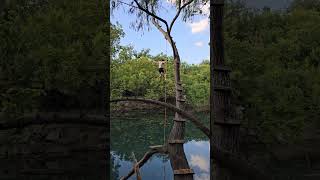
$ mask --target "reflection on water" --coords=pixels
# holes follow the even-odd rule
[[[191,166],[195,173],[195,180],[209,180],[210,178],[210,158],[209,153],[210,153],[209,149],[210,145],[209,146],[209,141],[190,141],[184,145],[185,149],[185,150],[190,167]]]
[[[126,117],[112,116],[111,125],[111,179],[118,179],[128,173],[134,165],[134,161],[131,155],[133,151],[138,161],[149,148],[149,146],[162,144],[163,140],[163,114],[147,113],[142,114],[136,113],[134,114],[130,114],[129,118]],[[191,123],[186,123],[186,137],[187,143],[184,144],[185,151],[189,164],[195,173],[194,178],[197,180],[209,180],[210,159],[209,154],[209,142],[206,136]],[[173,179],[173,172],[168,157],[160,155],[155,155],[139,170],[143,179],[161,180],[165,179],[169,180]],[[209,124],[209,114],[199,114],[197,115],[205,124]],[[167,136],[172,125],[170,122],[166,131]],[[171,114],[168,119],[173,118],[173,114]],[[132,180],[137,179],[133,175]]]
[[[118,179],[122,176],[126,175],[131,169],[134,161],[131,156],[133,151],[137,160],[141,159],[150,146],[162,144],[163,140],[163,114],[160,113],[148,112],[139,113],[135,112],[125,116],[113,115],[111,119],[111,169],[112,175],[110,179]],[[265,151],[265,146],[259,147],[252,143],[250,148],[245,149],[250,157],[250,161],[258,167],[264,169],[281,180],[316,180],[320,179],[319,171],[320,169],[320,164],[313,160],[309,161],[311,165],[304,159],[294,159],[282,162],[272,160],[270,154]],[[209,158],[209,142],[207,137],[191,123],[187,122],[186,127],[185,138],[188,142],[184,144],[184,149],[190,166],[195,171],[194,180],[209,180],[210,159]],[[164,178],[168,180],[173,179],[173,172],[169,161],[167,157],[158,155],[154,155],[141,169],[142,179],[163,180]],[[197,116],[208,128],[209,124],[209,114],[197,114]],[[166,130],[167,136],[170,131],[172,120]],[[170,114],[169,120],[174,117]],[[131,180],[136,179],[133,175]]]
[[[209,141],[189,141],[184,145],[186,154],[189,164],[195,173],[195,180],[210,180],[210,168],[209,161],[210,163],[209,150]],[[169,161],[166,156],[154,155],[140,170],[140,174],[141,172],[142,179],[148,179],[152,178],[154,180],[173,179],[173,174],[171,166]],[[113,163],[112,161],[114,167],[113,171],[118,171],[113,173],[117,176],[112,177],[116,179],[127,174],[128,172],[134,165],[133,161],[123,160],[118,155],[113,152],[111,152],[113,159]],[[135,179],[134,175],[131,179]]]

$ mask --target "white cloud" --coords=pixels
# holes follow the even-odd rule
[[[206,19],[203,19],[197,22],[190,23],[188,24],[191,28],[191,32],[193,33],[197,33],[205,31],[209,26],[209,22],[208,18],[204,18]]]
[[[203,42],[201,41],[197,42],[193,45],[200,47],[204,46],[203,45]]]
[[[200,170],[205,172],[209,172],[209,163],[208,159],[205,158],[199,155],[191,155],[191,160],[190,165],[196,167],[196,166],[200,168]]]
[[[194,140],[193,145],[200,147],[205,147],[209,146],[209,143],[205,141],[195,141]]]

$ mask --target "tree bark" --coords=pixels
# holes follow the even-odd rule
[[[168,147],[170,162],[172,167],[174,171],[182,169],[190,169],[184,150],[183,145],[183,143],[170,143],[177,140],[184,142],[185,128],[185,121],[183,121],[182,116],[178,113],[176,112],[175,114],[173,126],[169,135],[168,140]],[[176,107],[183,110],[184,109],[184,105],[185,99],[183,95],[183,89],[180,77],[180,57],[175,43],[169,33],[169,38],[168,40],[172,47],[174,60],[175,80],[176,105]],[[192,173],[182,174],[175,174],[174,172],[174,179],[177,180],[193,180],[193,175]]]
[[[211,137],[210,138],[211,174],[210,179],[219,180],[227,180],[234,179],[230,171],[221,163],[215,164],[212,157],[215,156],[214,151],[214,142],[221,149],[234,154],[238,154],[239,140],[239,127],[240,123],[232,111],[231,100],[231,89],[229,73],[230,71],[224,64],[224,54],[223,31],[224,0],[212,0],[210,3],[210,37],[211,41],[210,54],[210,74],[211,79],[210,90],[211,93],[210,98],[210,107],[211,111],[210,120]],[[215,130],[214,134],[212,133],[213,129]]]

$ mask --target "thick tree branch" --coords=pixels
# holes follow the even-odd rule
[[[194,0],[191,0],[189,1],[182,6],[181,9],[182,9],[191,4]]]
[[[179,0],[179,6],[177,14],[175,16],[170,24],[169,31],[167,32],[171,32],[173,26],[176,20],[179,16],[182,10],[187,6],[193,2],[193,0],[188,1],[188,2],[181,6],[181,0]]]
[[[152,18],[152,22],[159,31],[163,34],[166,39],[167,39],[169,35],[168,32],[166,32],[156,20],[155,18]]]
[[[154,104],[166,107],[167,108],[170,110],[177,112],[183,116],[184,117],[188,119],[195,124],[196,128],[197,127],[205,134],[209,137],[210,137],[210,132],[209,128],[205,127],[196,117],[189,113],[181,109],[176,107],[176,106],[166,103],[160,101],[148,99],[132,98],[126,98],[122,99],[116,99],[109,101],[112,102],[129,101],[134,101],[143,102],[147,103]]]
[[[144,11],[148,15],[152,16],[151,20],[152,22],[155,26],[163,35],[167,41],[168,41],[172,48],[174,54],[178,52],[174,42],[171,36],[171,31],[173,26],[175,22],[179,16],[182,10],[187,6],[191,4],[194,0],[191,0],[187,2],[181,6],[181,0],[179,2],[179,6],[177,14],[176,14],[171,23],[169,28],[167,21],[156,15],[153,9],[152,9],[151,13],[148,9],[149,8],[143,8],[139,3],[137,0],[134,0],[140,10]],[[166,27],[166,30],[160,25],[158,21],[160,21],[164,23]]]
[[[167,41],[168,41],[171,46],[174,52],[176,49],[176,47],[175,46],[172,38],[169,31],[166,32],[156,20],[155,18],[152,18],[152,22],[155,26],[163,35]]]
[[[169,29],[169,27],[167,21],[151,12],[149,10],[142,7],[137,0],[134,0],[134,1],[140,10],[144,11],[146,14],[152,16],[152,17],[157,19],[165,24],[167,29]]]
[[[152,18],[152,22],[155,26],[163,35],[167,41],[168,41],[172,48],[173,52],[173,54],[177,54],[178,52],[178,51],[172,38],[170,34],[169,29],[167,33],[156,20],[155,18]]]

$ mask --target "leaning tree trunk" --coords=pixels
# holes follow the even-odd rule
[[[211,108],[210,123],[211,134],[210,141],[210,152],[211,160],[210,164],[211,168],[211,180],[227,180],[234,179],[230,171],[220,164],[214,164],[212,157],[215,156],[213,148],[213,143],[224,150],[234,154],[238,153],[239,141],[239,127],[240,123],[232,110],[231,101],[231,87],[229,73],[230,73],[230,69],[224,65],[224,55],[223,32],[222,25],[223,27],[223,18],[224,0],[210,0],[210,30],[211,28],[210,37],[211,41],[210,54],[210,70],[211,78],[210,93],[211,91],[210,100],[210,110]]]
[[[185,119],[182,118],[180,114],[176,112],[175,115],[172,128],[167,142],[170,161],[172,167],[174,172],[174,180],[193,180],[193,172],[190,168],[185,154],[183,146],[184,142],[185,126]],[[174,60],[175,85],[176,101],[176,108],[184,109],[185,98],[183,94],[183,90],[181,81],[180,76],[180,57],[175,43],[169,33],[167,38],[166,38],[172,47]]]

